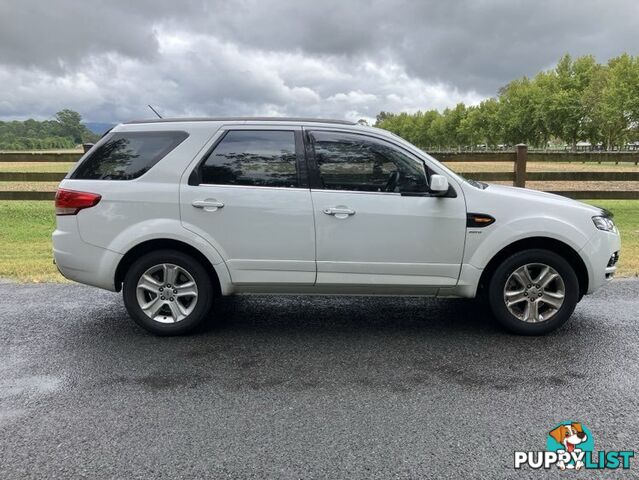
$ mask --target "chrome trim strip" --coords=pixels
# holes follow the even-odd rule
[[[320,189],[311,189],[311,192],[324,192],[340,194],[344,193],[349,194],[365,194],[384,195],[401,196],[401,193],[395,192],[386,192],[364,191],[354,191],[342,190]]]
[[[397,192],[384,192],[362,191],[335,190],[327,189],[316,189],[293,187],[278,187],[266,186],[244,185],[211,184],[202,183],[193,187],[198,187],[196,186],[205,187],[232,188],[262,189],[283,190],[312,191],[313,192],[324,192],[340,194],[366,194],[381,195],[402,196],[402,194]]]
[[[260,189],[284,190],[291,191],[289,190],[302,191],[309,191],[309,188],[291,187],[280,187],[266,186],[244,185],[238,185],[216,184],[208,184],[203,183],[193,186],[190,187],[207,187],[230,188]]]

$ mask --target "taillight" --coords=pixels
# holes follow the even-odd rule
[[[62,189],[58,189],[55,198],[55,207],[56,215],[74,215],[83,209],[95,206],[101,200],[101,195],[92,193]]]

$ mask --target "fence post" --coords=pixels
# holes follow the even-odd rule
[[[527,144],[517,144],[516,147],[516,155],[514,169],[515,177],[514,182],[514,186],[518,187],[525,188],[526,178],[527,149]]]

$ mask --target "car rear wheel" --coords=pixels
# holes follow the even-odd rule
[[[177,335],[190,332],[203,322],[211,309],[214,293],[214,289],[209,275],[203,266],[191,256],[175,250],[158,250],[142,256],[131,265],[124,278],[123,295],[125,305],[132,319],[140,326],[153,333],[160,335]]]
[[[541,335],[559,328],[571,317],[579,298],[579,286],[577,276],[568,262],[561,256],[551,251],[540,249],[532,249],[516,253],[506,259],[496,269],[489,283],[489,300],[492,311],[499,322],[506,328],[515,333],[526,335]]]

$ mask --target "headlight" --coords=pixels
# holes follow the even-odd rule
[[[593,216],[592,219],[595,226],[599,229],[604,231],[615,232],[616,228],[612,219],[606,216]]]

